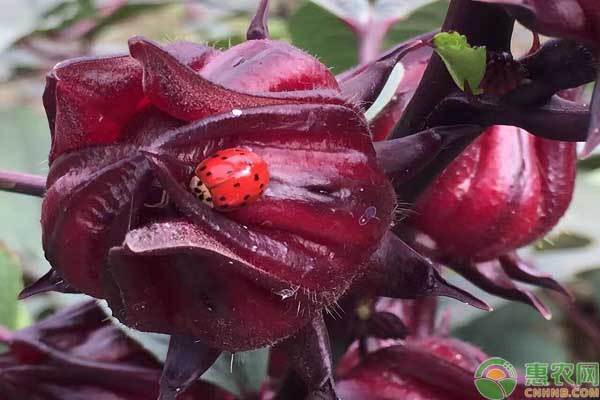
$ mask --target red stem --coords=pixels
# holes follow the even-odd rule
[[[43,197],[46,190],[46,178],[42,176],[12,171],[0,170],[0,191],[4,191],[24,194],[39,197]]]
[[[435,332],[436,318],[437,313],[438,299],[435,297],[429,297],[416,300],[406,300],[402,302],[404,322],[408,327],[410,331],[410,335],[415,338],[421,338],[433,336]]]

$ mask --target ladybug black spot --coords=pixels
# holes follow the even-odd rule
[[[255,174],[254,176],[254,180],[257,181],[259,181],[260,177],[259,178],[259,174]]]
[[[212,172],[208,171],[210,172],[207,172],[205,176],[208,177],[212,175]]]
[[[221,154],[217,153],[213,155],[212,158],[217,158],[221,156],[219,155]]]
[[[203,166],[199,169],[199,171],[203,171],[208,167],[205,165]]]
[[[219,200],[221,201],[225,201],[226,199],[226,197],[225,196],[221,196]]]
[[[232,186],[236,188],[240,187],[240,183],[238,182],[239,183],[236,183]]]
[[[234,172],[232,170],[228,170],[227,173],[227,174],[231,174]]]
[[[249,195],[245,195],[244,198],[244,200],[248,200],[251,196]]]
[[[227,160],[228,157],[224,156],[220,158],[223,160]]]
[[[262,188],[260,189],[264,188],[264,184],[260,184],[259,188]]]

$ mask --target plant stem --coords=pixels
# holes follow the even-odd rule
[[[4,191],[24,194],[39,197],[43,197],[46,190],[46,178],[42,176],[12,171],[0,170],[0,191]]]
[[[386,34],[390,27],[390,24],[382,23],[376,24],[371,22],[365,27],[359,29],[356,32],[358,43],[358,52],[359,64],[363,64],[377,59],[381,49],[381,45]]]
[[[402,306],[404,321],[409,329],[411,336],[419,338],[429,337],[435,335],[435,330],[438,301],[438,297],[428,297],[415,300],[405,300],[402,302]]]

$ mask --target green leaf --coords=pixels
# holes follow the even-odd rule
[[[582,298],[588,298],[593,301],[597,309],[600,310],[600,291],[597,289],[600,288],[600,265],[589,266],[589,270],[578,273],[575,280],[571,285],[571,290]]]
[[[358,61],[357,52],[357,40],[355,36],[345,23],[333,14],[311,2],[304,2],[291,17],[289,21],[289,31],[294,44],[320,59],[324,63],[333,69],[333,73],[339,73],[351,67],[355,66]],[[410,38],[439,28],[443,22],[449,3],[445,0],[440,0],[416,10],[407,18],[395,24],[390,30],[383,42],[382,51]]]
[[[226,390],[240,398],[245,398],[250,394],[255,394],[259,392],[262,384],[267,376],[267,371],[269,356],[269,348],[264,348],[257,350],[234,354],[224,353],[219,357],[215,363],[200,379],[206,381],[210,382]]]
[[[31,33],[31,35],[40,35],[45,36],[54,34],[72,26],[80,21],[97,16],[98,12],[91,0],[76,0],[74,1],[64,1],[59,3],[42,14],[38,29]]]
[[[111,12],[105,15],[100,8],[91,0],[71,0],[60,2],[43,13],[38,24],[38,28],[21,38],[21,40],[31,37],[40,36],[52,36],[81,22],[86,21],[93,24],[90,30],[82,35],[82,39],[92,40],[107,28],[119,23],[128,21],[137,16],[145,13],[155,11],[170,3],[167,1],[141,1],[127,2]]]
[[[479,86],[484,76],[486,68],[486,47],[474,47],[470,46],[465,36],[455,32],[441,32],[434,37],[433,43],[436,51],[442,59],[454,81],[461,90],[465,91],[465,82],[468,82],[470,88],[474,95],[478,95],[483,93]]]
[[[19,293],[23,288],[22,275],[20,263],[16,255],[0,244],[0,325],[4,326],[10,329],[18,329],[28,322],[26,315],[23,315],[24,311],[17,298]]]
[[[534,249],[539,252],[552,250],[573,249],[586,247],[593,243],[593,240],[585,235],[584,234],[566,231],[563,231],[556,234],[550,235],[541,240],[534,245]]]
[[[372,6],[374,17],[377,20],[383,21],[388,20],[404,20],[416,11],[421,10],[433,3],[440,3],[439,1],[433,0],[377,0]],[[444,5],[448,6],[446,1]],[[442,6],[442,9],[447,8]],[[402,23],[398,24],[402,26]]]
[[[307,2],[296,11],[290,19],[289,26],[292,42],[309,53],[317,57],[324,63],[333,69],[333,73],[339,73],[357,64],[357,42],[355,36],[339,18],[313,3]]]
[[[600,155],[598,154],[594,154],[589,157],[578,161],[578,168],[583,171],[593,171],[597,169],[600,169]]]
[[[522,369],[524,364],[532,361],[543,362],[559,362],[569,360],[569,349],[564,337],[561,332],[560,311],[544,298],[546,304],[550,306],[554,316],[552,320],[548,321],[539,316],[535,310],[527,305],[511,302],[499,307],[493,312],[485,314],[473,320],[454,331],[452,335],[479,347],[489,355],[501,357],[509,361],[518,369]]]
[[[97,18],[96,26],[84,35],[86,39],[93,39],[100,33],[106,29],[116,24],[128,21],[137,16],[150,12],[154,12],[169,4],[166,2],[162,3],[156,2],[139,2],[137,3],[127,3],[117,9],[115,12],[103,17]]]
[[[341,19],[351,21],[360,24],[366,22],[369,18],[372,8],[370,5],[368,0],[310,0],[314,3],[327,10]]]
[[[407,18],[395,24],[388,33],[384,42],[384,47],[388,48],[392,47],[396,44],[407,40],[411,38],[440,28],[442,25],[448,10],[449,3],[445,0],[440,0],[422,7],[415,11]]]

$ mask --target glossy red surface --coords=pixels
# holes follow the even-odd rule
[[[539,239],[555,225],[569,206],[574,187],[576,154],[575,144],[552,141],[534,137],[522,129],[504,126],[496,126],[491,128],[452,163],[422,196],[417,202],[415,214],[410,223],[433,239],[437,245],[435,252],[445,259],[480,261],[489,260]]]
[[[218,210],[226,211],[245,206],[259,198],[267,188],[270,178],[266,162],[254,152],[244,148],[228,148],[220,151],[212,155],[197,166],[194,173],[208,189],[210,193],[210,200]]]
[[[44,100],[54,136],[48,187],[42,209],[44,252],[55,270],[72,287],[108,301],[120,320],[138,329],[198,337],[216,348],[238,351],[274,343],[297,331],[322,308],[333,304],[359,274],[391,223],[395,197],[391,184],[378,166],[367,123],[354,105],[343,100],[333,74],[315,59],[289,45],[267,40],[250,41],[221,53],[199,45],[180,43],[162,47],[139,36],[130,40],[131,56],[70,61],[58,65],[49,80]],[[233,197],[232,209],[249,194],[255,201],[225,214],[216,212],[202,203],[187,189],[195,167],[208,158],[206,170],[214,173],[206,183],[221,198]],[[252,175],[236,175],[245,159],[222,160],[235,147],[251,151]],[[243,191],[239,196],[227,188],[221,169],[225,160],[235,176]],[[169,194],[170,202],[159,205],[164,191]],[[102,129],[97,129],[96,121],[111,121]],[[209,157],[219,153],[218,165]]]

